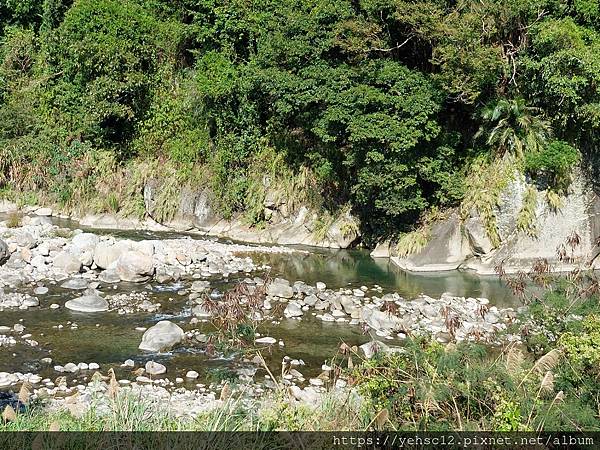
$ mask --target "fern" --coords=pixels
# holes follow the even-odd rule
[[[536,210],[537,204],[537,189],[533,186],[528,186],[523,199],[523,203],[521,209],[518,214],[516,224],[518,230],[532,237],[536,237],[538,233],[537,226]]]

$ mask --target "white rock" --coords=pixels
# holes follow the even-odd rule
[[[159,363],[152,361],[148,361],[145,366],[145,369],[148,374],[153,375],[160,375],[166,373],[166,367],[163,365]]]
[[[35,212],[36,215],[45,217],[52,216],[53,211],[51,210],[53,209],[45,207],[43,208],[38,208]]]
[[[109,306],[107,301],[101,297],[95,294],[93,295],[85,295],[66,302],[65,307],[72,310],[82,312],[98,312],[107,311]]]
[[[184,331],[177,325],[169,321],[160,321],[157,324],[145,331],[142,337],[142,341],[138,348],[145,351],[158,352],[168,350],[181,341],[184,337]]]

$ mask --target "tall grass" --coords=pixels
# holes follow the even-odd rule
[[[537,204],[537,190],[534,186],[528,185],[523,199],[521,208],[517,215],[516,224],[517,230],[523,232],[529,236],[533,237],[537,236],[538,231],[537,228],[537,218],[536,214]]]

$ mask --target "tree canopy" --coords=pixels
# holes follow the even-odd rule
[[[551,154],[569,148],[569,161],[580,161],[571,151],[594,155],[600,126],[600,11],[596,0],[458,0],[224,0],[62,0],[26,1],[0,0],[0,183],[13,189],[41,189],[56,193],[57,200],[68,200],[70,180],[83,176],[77,162],[100,152],[110,152],[118,165],[138,158],[170,161],[184,167],[204,167],[213,181],[213,188],[232,213],[250,208],[251,164],[266,149],[277,155],[293,173],[308,170],[326,210],[348,205],[361,219],[364,235],[377,238],[409,229],[426,210],[454,205],[462,199],[466,169],[473,158],[510,152],[522,156],[530,152],[540,155],[551,144]]]

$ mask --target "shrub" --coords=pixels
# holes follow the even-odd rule
[[[538,151],[530,152],[525,155],[525,168],[528,173],[534,177],[542,175],[546,176],[551,187],[560,190],[564,190],[568,186],[573,168],[579,163],[581,156],[579,151],[564,141],[552,141]]]

